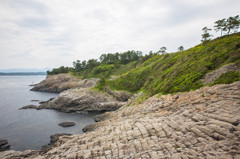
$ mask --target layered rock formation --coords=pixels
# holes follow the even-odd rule
[[[81,88],[94,87],[99,79],[86,79],[84,80],[78,79],[75,77],[69,74],[59,74],[57,75],[51,75],[47,76],[47,78],[38,84],[37,84],[30,90],[33,91],[37,91],[48,92],[59,93],[65,90],[73,88]]]
[[[0,158],[6,159],[11,158],[39,158],[44,159],[67,158],[71,159],[80,158],[168,158],[176,159],[195,158],[201,158],[236,159],[240,158],[240,81],[235,83],[226,85],[218,85],[211,87],[204,87],[198,90],[185,93],[180,93],[173,95],[154,96],[139,105],[124,106],[115,112],[109,114],[108,118],[95,124],[93,130],[82,135],[62,136],[53,145],[50,149],[44,152],[36,151],[26,151],[22,152],[8,151],[0,153]]]
[[[88,88],[83,89],[85,88],[80,89],[78,88],[76,89],[70,89],[63,92],[59,94],[59,96],[52,100],[39,106],[37,109],[53,109],[65,112],[69,112],[82,113],[94,111],[111,111],[116,110],[123,106],[126,102],[122,102],[118,101],[112,96],[106,93],[95,91]]]

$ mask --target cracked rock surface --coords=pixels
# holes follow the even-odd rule
[[[136,105],[124,106],[113,113],[110,113],[107,119],[96,123],[94,130],[81,135],[61,136],[57,142],[53,144],[52,148],[46,152],[26,151],[22,152],[8,151],[0,153],[0,158],[6,159],[9,158],[31,158],[48,159],[67,158],[71,159],[80,158],[97,158],[102,159],[113,158],[152,158],[193,159],[197,158],[218,159],[240,159],[240,81],[235,83],[224,85],[216,85],[212,87],[204,87],[198,90],[185,93],[180,93],[173,95],[154,96],[148,99],[140,105]]]

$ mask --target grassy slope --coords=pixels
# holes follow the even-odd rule
[[[240,63],[240,33],[238,33],[236,37],[235,35],[226,36],[212,40],[204,45],[201,44],[187,50],[180,52],[162,55],[157,55],[127,72],[128,73],[123,74],[114,80],[108,80],[107,83],[112,89],[126,90],[132,92],[136,92],[141,90],[145,92],[149,95],[152,95],[158,93],[169,93],[189,91],[190,90],[199,88],[203,86],[199,79],[208,73],[224,65],[235,62]]]

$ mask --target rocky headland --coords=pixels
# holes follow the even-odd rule
[[[48,92],[59,93],[65,90],[75,88],[83,88],[94,87],[96,83],[99,79],[84,79],[86,80],[79,79],[69,74],[60,74],[56,75],[51,75],[47,76],[47,78],[38,84],[35,84],[31,91],[37,91]]]
[[[187,158],[201,158],[236,159],[240,158],[240,82],[236,82],[231,84],[216,85],[211,87],[203,87],[197,90],[184,93],[179,93],[172,95],[164,95],[160,96],[156,95],[148,99],[141,104],[135,105],[130,103],[136,103],[129,100],[125,105],[116,111],[106,114],[103,120],[94,124],[94,128],[90,131],[81,135],[61,136],[50,148],[45,151],[34,151],[30,150],[21,152],[13,151],[5,151],[0,153],[0,158],[6,159],[23,158],[39,158],[44,159],[67,158],[71,159],[80,158],[170,158],[174,159]],[[135,100],[133,97],[131,100]]]
[[[42,104],[36,109],[53,109],[65,112],[85,113],[89,112],[100,111],[113,111],[118,109],[123,106],[126,102],[119,101],[114,97],[106,93],[98,91],[92,90],[89,88],[76,88],[74,89],[70,89],[63,92],[59,94],[59,96],[48,102]]]

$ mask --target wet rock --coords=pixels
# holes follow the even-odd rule
[[[38,106],[34,105],[26,105],[28,106],[24,106],[19,109],[19,110],[24,109],[38,109]]]
[[[105,113],[94,116],[95,123],[96,122],[100,122],[98,121],[106,120],[109,116],[111,113],[112,112],[105,112]]]
[[[75,123],[73,122],[62,122],[57,125],[64,127],[68,127],[75,126]]]
[[[31,102],[39,102],[39,100],[31,100]]]
[[[53,144],[54,143],[58,140],[60,136],[69,136],[73,134],[65,133],[58,133],[50,136],[50,141],[49,145]]]
[[[10,149],[10,145],[9,145],[7,140],[1,139],[0,140],[0,151],[5,151]]]
[[[43,104],[48,102],[54,99],[55,98],[50,98],[50,99],[46,101],[42,101],[38,103],[40,104]]]
[[[84,132],[89,132],[93,131],[96,127],[96,125],[94,124],[90,124],[86,126],[81,130]]]
[[[65,133],[58,133],[50,136],[50,141],[48,145],[46,145],[42,146],[42,151],[46,151],[50,149],[53,144],[57,141],[58,141],[59,137],[62,136],[69,136],[73,134]]]

